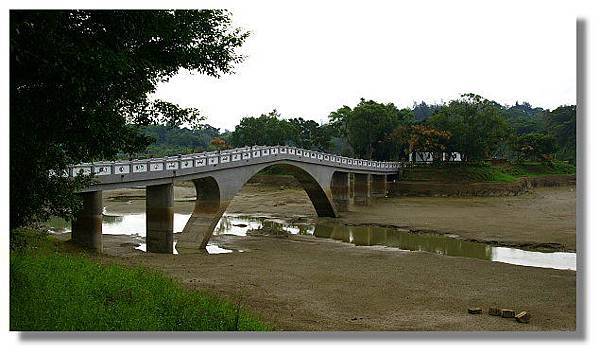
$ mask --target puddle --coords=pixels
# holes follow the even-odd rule
[[[305,235],[320,238],[327,238],[360,246],[376,246],[411,251],[435,253],[441,255],[473,258],[518,265],[557,269],[576,270],[576,253],[564,252],[539,252],[507,247],[497,247],[482,243],[461,240],[450,234],[444,235],[429,233],[417,233],[399,229],[374,226],[352,226],[331,222],[316,223],[304,216],[298,216],[286,219],[264,215],[254,216],[225,214],[215,227],[214,235],[225,235],[244,236],[261,234],[270,236]],[[140,244],[136,249],[145,251],[145,213],[117,215],[104,214],[102,229],[104,234],[123,234],[132,235]],[[174,214],[174,233],[182,232],[191,214]],[[210,243],[206,248],[209,254],[230,253],[234,250],[225,249]],[[174,254],[178,253],[174,247]]]
[[[146,231],[146,216],[144,212],[139,214],[114,215],[106,214],[103,217],[102,230],[103,234],[123,234],[130,235],[136,239],[141,244],[134,249],[146,252],[146,245],[145,241]],[[174,216],[174,233],[182,232],[184,228],[191,215],[191,214],[176,214]],[[234,252],[232,250],[223,248],[213,244],[207,244],[206,249],[209,254],[221,254]],[[174,242],[173,254],[178,254],[176,247],[176,242]]]
[[[450,235],[443,235],[428,233],[416,233],[400,229],[372,226],[351,226],[328,222],[313,224],[310,220],[291,221],[265,216],[254,217],[239,215],[224,215],[215,229],[214,235],[230,234],[240,236],[245,236],[250,232],[257,230],[265,229],[270,233],[284,231],[292,235],[312,235],[318,238],[327,238],[349,243],[359,246],[380,246],[404,250],[434,253],[441,255],[466,257],[525,266],[559,269],[576,270],[576,253],[562,252],[545,252],[529,251],[515,248],[491,246],[487,244],[462,240]]]

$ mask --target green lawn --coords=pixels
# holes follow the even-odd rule
[[[141,268],[131,268],[115,265],[102,265],[83,254],[60,251],[44,236],[38,238],[39,242],[35,242],[10,253],[10,330],[90,330],[159,330],[190,331],[269,330],[268,326],[236,305],[199,292],[186,289],[175,281],[157,272]],[[35,232],[26,231],[30,238]]]
[[[513,182],[522,177],[529,176],[558,175],[572,175],[576,173],[576,166],[561,162],[542,163],[538,162],[524,162],[514,163],[506,162],[499,164],[480,163],[460,164],[455,163],[444,165],[419,165],[404,171],[402,179],[406,181],[427,181],[446,182],[450,183],[457,182]]]

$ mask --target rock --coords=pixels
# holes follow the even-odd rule
[[[531,315],[529,312],[523,311],[521,312],[515,316],[516,321],[520,323],[529,323],[530,319],[531,319]]]
[[[479,307],[471,307],[469,308],[468,309],[468,313],[471,314],[482,314],[482,309]]]
[[[233,226],[238,227],[243,227],[243,228],[248,226],[248,225],[243,223],[239,223],[237,224],[232,224]]]
[[[510,309],[501,309],[501,317],[504,318],[514,318],[515,316],[515,311]]]
[[[494,316],[501,316],[501,312],[499,308],[495,307],[489,307],[488,314]]]

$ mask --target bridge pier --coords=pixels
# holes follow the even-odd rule
[[[349,210],[350,196],[350,174],[342,172],[335,172],[332,177],[331,188],[332,195],[334,204],[335,204],[337,211],[343,212]]]
[[[83,247],[101,252],[102,248],[102,191],[82,192],[80,195],[83,201],[83,208],[72,222],[72,227],[71,238],[73,242]]]
[[[353,187],[354,195],[353,199],[355,205],[363,206],[367,206],[370,204],[371,194],[371,175],[369,174],[354,173],[354,189]]]
[[[379,175],[373,174],[371,175],[372,181],[372,196],[375,197],[385,197],[387,193],[387,179],[385,175]]]
[[[173,184],[162,184],[164,185],[146,186],[146,238],[147,252],[173,254],[173,248],[174,199]]]
[[[221,192],[217,181],[211,177],[206,177],[192,180],[195,186],[196,192],[196,201],[194,210],[184,229],[180,235],[177,243],[178,249],[192,249],[204,251],[209,240],[212,236],[213,231],[229,204],[230,200],[225,201],[221,196]]]

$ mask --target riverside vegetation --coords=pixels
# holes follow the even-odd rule
[[[10,264],[10,330],[33,331],[37,330],[50,331],[96,331],[100,330],[123,331],[146,330],[179,331],[191,330],[224,331],[242,330],[247,331],[269,330],[270,327],[236,305],[201,292],[187,289],[175,281],[159,272],[140,267],[126,267],[113,264],[102,264],[67,243],[49,239],[46,233],[32,229],[19,229],[12,232]]]

